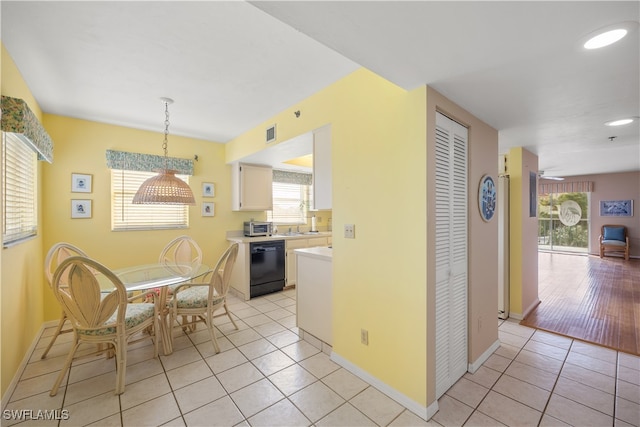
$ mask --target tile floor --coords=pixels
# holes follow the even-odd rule
[[[290,290],[245,302],[229,297],[230,308],[239,321],[237,331],[225,317],[217,324],[222,352],[215,355],[206,330],[176,337],[174,354],[153,359],[151,346],[143,342],[128,352],[127,384],[125,394],[113,395],[115,363],[102,357],[91,357],[77,362],[55,398],[47,395],[68,350],[69,334],[61,335],[45,361],[39,359],[53,329],[47,329],[37,346],[5,410],[65,409],[70,417],[65,420],[34,420],[19,422],[3,416],[2,425],[72,426],[81,425],[110,426],[237,426],[383,426],[451,426],[455,425],[486,426],[511,425],[640,426],[640,358],[524,327],[510,321],[499,322],[500,347],[475,374],[466,374],[439,401],[440,410],[428,423],[330,360],[329,356],[307,342],[299,339],[295,325],[295,290]]]

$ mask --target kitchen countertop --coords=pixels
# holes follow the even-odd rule
[[[294,253],[300,256],[305,256],[322,260],[328,261],[332,261],[332,247],[314,247],[310,248],[295,249]]]
[[[228,233],[227,238],[228,241],[242,243],[247,243],[268,241],[281,240],[285,240],[306,239],[320,237],[331,237],[333,232],[325,232],[309,233],[309,232],[297,234],[287,235],[289,234],[279,234],[270,236],[248,237],[244,236],[241,231],[239,235],[232,235]]]

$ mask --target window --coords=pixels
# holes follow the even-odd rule
[[[306,220],[309,208],[311,204],[310,185],[287,183],[275,182],[272,184],[273,192],[273,211],[267,212],[267,220],[279,224],[306,224]]]
[[[132,204],[133,198],[140,185],[147,179],[157,174],[154,172],[135,171],[111,169],[111,207],[112,231],[131,230],[142,230],[188,228],[188,205],[144,205]],[[188,175],[175,175],[179,178],[188,183]]]
[[[2,132],[2,139],[3,144],[2,159],[4,181],[3,241],[4,245],[20,241],[37,234],[37,206],[36,199],[37,159],[34,150],[14,135]]]

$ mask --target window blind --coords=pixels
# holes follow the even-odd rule
[[[188,205],[160,205],[132,204],[133,197],[142,183],[147,179],[155,175],[155,172],[136,171],[111,169],[111,214],[113,231],[136,230],[167,229],[188,228]],[[179,178],[188,183],[188,177],[184,175],[175,175]]]
[[[18,241],[37,234],[37,212],[36,193],[37,163],[36,154],[33,150],[14,135],[2,132],[3,147],[2,158],[4,182],[3,241],[4,245]]]
[[[277,224],[306,224],[306,220],[308,209],[310,205],[310,190],[308,185],[275,182],[272,184],[273,194],[273,210],[267,213],[267,220],[272,221]]]

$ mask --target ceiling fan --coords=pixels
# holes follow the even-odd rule
[[[539,178],[543,178],[543,179],[560,181],[564,180],[564,177],[560,177],[556,176],[545,175],[545,171],[544,170],[540,170],[538,173]]]

